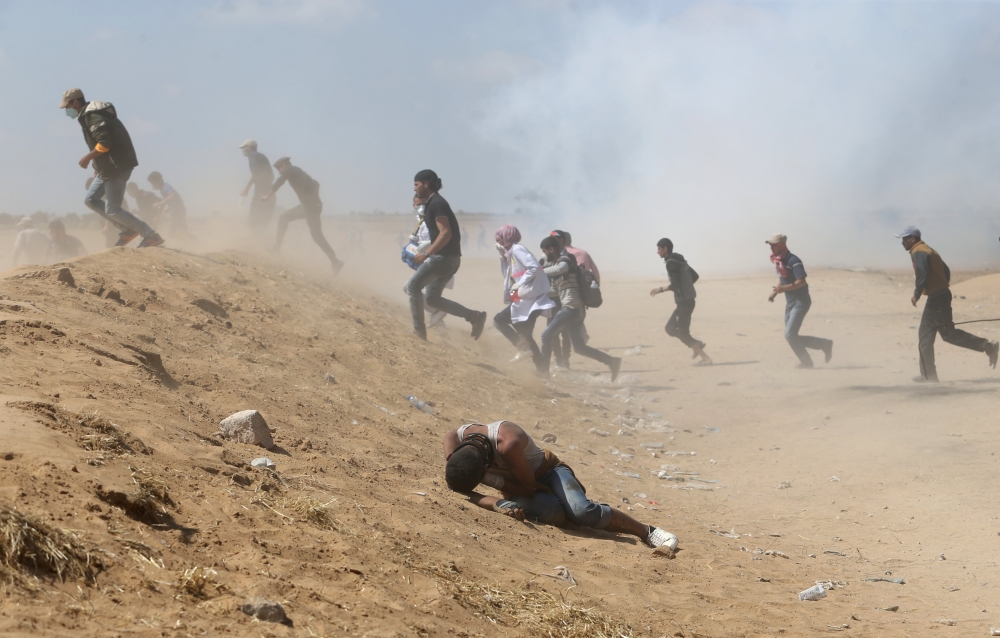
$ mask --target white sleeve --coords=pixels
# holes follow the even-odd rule
[[[518,282],[519,286],[524,286],[533,280],[540,270],[540,266],[536,258],[525,248],[521,244],[516,244],[511,251],[518,261],[526,270]]]

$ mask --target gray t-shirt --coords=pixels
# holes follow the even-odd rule
[[[782,277],[777,265],[775,265],[781,285],[787,285],[793,284],[796,280],[805,278],[807,275],[802,260],[790,252],[781,260],[787,271],[787,277]],[[785,292],[787,302],[793,299],[807,300],[810,298],[809,295],[808,283],[805,286],[797,290]]]

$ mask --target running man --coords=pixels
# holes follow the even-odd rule
[[[128,180],[133,170],[138,164],[136,154],[128,132],[123,123],[118,119],[115,107],[109,102],[87,101],[81,89],[75,88],[65,91],[59,106],[70,117],[77,120],[81,126],[86,144],[90,151],[77,162],[85,170],[93,163],[95,177],[85,197],[85,204],[95,212],[113,224],[119,231],[119,238],[115,245],[124,246],[140,235],[144,238],[138,247],[160,246],[165,242],[150,226],[127,211],[122,206]]]
[[[58,262],[87,254],[85,247],[77,237],[67,234],[65,228],[63,221],[57,219],[49,222],[48,227],[51,252],[49,261],[54,262]]]
[[[832,340],[808,336],[803,336],[799,334],[803,321],[811,306],[811,300],[803,262],[796,256],[790,253],[786,245],[787,237],[781,234],[775,234],[765,242],[770,246],[772,254],[770,258],[776,269],[779,279],[779,285],[774,286],[768,300],[772,303],[779,293],[784,293],[786,298],[785,321],[785,338],[801,362],[797,367],[809,369],[814,367],[808,349],[820,350],[824,352],[826,364],[831,360],[833,344]]]
[[[415,258],[418,268],[405,285],[404,289],[409,297],[414,334],[425,341],[427,336],[424,314],[424,304],[462,318],[472,325],[471,336],[478,340],[484,330],[487,312],[470,310],[455,302],[440,296],[446,284],[455,274],[461,265],[461,232],[456,218],[447,201],[439,193],[443,183],[433,170],[425,169],[417,173],[414,178],[414,191],[418,200],[424,202],[424,219],[431,238],[431,245],[416,253]]]
[[[915,288],[910,302],[915,308],[921,296],[927,296],[918,332],[918,345],[920,360],[920,376],[914,378],[914,382],[938,382],[935,360],[934,345],[938,332],[946,343],[988,354],[989,366],[995,368],[1000,354],[1000,343],[986,340],[955,327],[952,310],[952,295],[950,291],[950,270],[938,253],[921,240],[921,230],[909,225],[896,237],[902,239],[902,245],[910,254],[915,274]]]
[[[247,197],[252,185],[254,190],[249,209],[248,224],[250,228],[260,228],[265,227],[269,224],[275,208],[275,198],[263,199],[263,195],[269,192],[274,181],[274,174],[268,158],[258,151],[258,143],[252,139],[247,139],[239,147],[248,159],[251,176],[247,184],[241,193],[241,197]]]
[[[176,234],[190,236],[186,223],[187,209],[179,193],[168,183],[164,179],[160,172],[154,171],[147,178],[153,189],[159,191],[161,199],[153,205],[157,211],[168,210],[171,221],[171,230]]]
[[[564,330],[568,332],[573,350],[578,354],[596,360],[610,367],[612,381],[616,381],[621,365],[621,359],[586,345],[584,323],[586,315],[583,294],[580,289],[578,268],[574,257],[561,248],[561,241],[554,236],[547,236],[541,243],[541,248],[546,256],[546,263],[551,265],[544,267],[544,272],[558,293],[561,307],[541,336],[541,361],[540,371],[547,376],[554,342]]]
[[[270,200],[278,189],[287,181],[300,200],[299,205],[281,214],[278,221],[277,234],[274,249],[276,253],[280,250],[289,222],[305,218],[313,240],[329,258],[336,277],[344,265],[338,258],[322,232],[322,203],[319,196],[319,184],[300,168],[291,164],[290,158],[286,156],[278,159],[274,164],[280,175],[268,192],[261,197],[265,201]]]
[[[650,291],[650,296],[654,297],[658,294],[669,291],[673,291],[676,307],[665,327],[666,334],[678,338],[682,343],[693,350],[692,358],[701,357],[697,365],[711,365],[712,361],[704,351],[705,343],[693,338],[690,333],[690,323],[695,306],[696,292],[694,285],[699,278],[698,274],[686,261],[683,255],[673,252],[673,245],[671,239],[663,238],[657,242],[657,254],[664,260],[670,284],[665,288],[661,286]]]
[[[518,519],[562,527],[569,523],[577,526],[636,536],[649,547],[666,546],[675,551],[679,542],[675,535],[658,527],[640,522],[606,504],[595,503],[586,497],[585,490],[570,467],[563,463],[550,450],[539,448],[531,436],[517,424],[509,421],[500,421],[487,425],[474,424],[464,425],[446,434],[443,443],[446,460],[445,478],[449,489],[467,495],[474,505]],[[502,498],[483,495],[473,491],[481,483],[501,492]]]

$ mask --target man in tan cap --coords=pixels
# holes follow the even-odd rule
[[[799,331],[806,315],[811,307],[811,301],[804,266],[800,258],[790,253],[786,245],[787,237],[782,234],[775,234],[765,242],[770,245],[772,253],[770,259],[776,269],[779,279],[779,284],[773,288],[768,300],[772,303],[779,293],[784,293],[786,298],[785,321],[785,338],[800,360],[799,368],[814,368],[808,349],[820,350],[824,352],[826,362],[831,361],[833,341],[826,339],[800,335]]]
[[[133,145],[125,126],[118,118],[113,104],[99,101],[87,101],[81,89],[75,88],[65,91],[59,106],[66,114],[80,123],[89,152],[79,160],[79,165],[86,170],[93,162],[95,177],[85,199],[86,205],[118,228],[120,233],[116,246],[124,246],[140,235],[144,238],[138,247],[159,246],[165,241],[144,222],[125,210],[122,205],[129,177],[138,163]]]
[[[263,199],[263,195],[269,192],[274,181],[274,173],[267,157],[257,150],[258,144],[254,139],[247,139],[239,147],[248,159],[251,176],[246,186],[241,193],[241,197],[246,198],[252,185],[255,189],[250,204],[248,224],[251,228],[261,228],[269,225],[276,203],[276,198]]]

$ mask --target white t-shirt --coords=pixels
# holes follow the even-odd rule
[[[26,229],[19,232],[16,238],[14,248],[14,266],[18,265],[18,263],[33,264],[43,264],[51,245],[51,241],[47,234],[40,230],[36,229]]]

